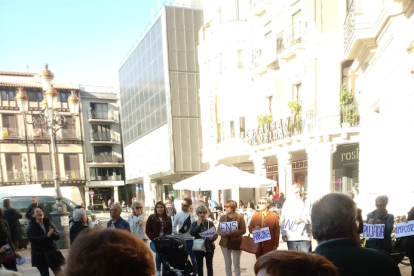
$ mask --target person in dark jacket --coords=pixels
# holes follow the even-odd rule
[[[153,241],[156,237],[171,235],[172,233],[172,223],[171,219],[168,215],[165,205],[161,200],[155,204],[154,214],[150,215],[147,220],[145,232],[148,237],[151,241],[150,243],[150,247],[155,254],[156,252],[156,269],[157,271],[156,276],[160,276],[161,264],[161,257],[156,251]],[[162,273],[164,276],[166,272],[163,265],[162,269]],[[161,256],[164,258],[167,256]]]
[[[359,208],[357,208],[357,212],[356,217],[358,227],[357,230],[357,234],[362,234],[363,232],[363,227],[362,210]],[[347,194],[349,194],[354,201],[355,201],[355,196],[354,192],[350,192]]]
[[[60,236],[56,229],[55,225],[48,219],[44,218],[44,214],[41,208],[35,208],[33,216],[28,225],[27,230],[27,234],[28,238],[31,243],[31,254],[32,266],[37,268],[39,271],[41,276],[49,276],[49,266],[56,276],[61,270],[60,264],[51,265],[47,263],[46,258],[46,252],[57,249],[55,242],[57,240],[59,240]]]
[[[391,238],[391,234],[394,228],[394,216],[387,211],[386,207],[388,203],[388,198],[385,194],[384,196],[378,196],[375,201],[376,205],[376,210],[367,215],[367,224],[385,224],[384,239],[370,239],[366,242],[365,247],[368,248],[380,250],[385,251],[391,254],[392,249]]]
[[[16,251],[18,250],[18,240],[22,239],[21,228],[19,220],[20,219],[22,218],[22,215],[12,208],[12,201],[9,199],[4,199],[3,204],[4,210],[3,219],[7,221],[10,229],[11,239],[13,244]]]
[[[29,204],[25,217],[26,215],[26,217],[29,221],[33,216],[34,209],[38,207],[42,209],[43,212],[43,208],[38,204],[38,201],[36,197],[32,197],[31,202],[30,206]]]
[[[0,209],[0,259],[2,259],[2,255],[7,249],[3,247],[9,245],[10,247],[9,251],[10,250],[15,254],[16,258],[20,257],[16,252],[16,251],[12,242],[10,233],[9,226],[6,220],[3,219],[3,211],[4,210]],[[4,267],[8,270],[18,271],[15,262],[6,262],[2,263]]]
[[[202,205],[197,207],[196,212],[198,217],[197,221],[193,222],[191,226],[190,235],[198,239],[205,239],[204,246],[205,244],[205,252],[201,251],[194,251],[196,258],[197,264],[198,276],[203,276],[203,268],[204,258],[206,259],[206,263],[207,273],[208,276],[213,276],[213,261],[215,246],[214,242],[218,237],[217,233],[213,237],[205,238],[200,237],[200,233],[205,231],[213,227],[215,228],[214,224],[206,219],[209,214],[209,210],[206,206]]]
[[[70,229],[70,243],[72,244],[81,231],[90,231],[89,227],[87,223],[87,217],[85,209],[81,208],[80,208],[78,209],[73,210],[73,219],[74,221],[72,226]]]
[[[361,247],[359,236],[357,233],[356,220],[356,207],[354,202],[348,195],[336,193],[332,193],[324,196],[319,200],[314,203],[311,211],[312,229],[313,238],[317,239],[318,245],[313,253],[315,253],[323,256],[334,264],[339,270],[341,276],[400,276],[401,274],[397,265],[388,254],[378,250],[374,250]]]
[[[168,216],[172,219],[170,220],[174,221],[174,218],[177,212],[176,211],[174,204],[169,196],[166,200],[166,201],[165,205],[167,210]]]
[[[278,209],[282,209],[284,204],[286,200],[286,198],[284,194],[282,193],[281,192],[279,198],[277,202],[277,207]]]

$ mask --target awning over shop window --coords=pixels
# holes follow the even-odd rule
[[[173,186],[175,190],[183,190],[185,189],[195,191],[202,190],[200,191],[229,189],[237,187],[242,188],[264,188],[276,186],[277,182],[269,179],[246,172],[234,167],[229,167],[222,164],[207,171],[187,179],[179,182]]]

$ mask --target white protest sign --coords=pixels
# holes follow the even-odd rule
[[[295,219],[288,219],[285,223],[284,228],[283,228],[286,232],[287,239],[290,240],[296,240],[297,238],[301,238],[301,236],[305,226],[305,223],[303,223],[295,224]]]
[[[259,230],[256,230],[252,232],[254,241],[254,243],[257,243],[269,240],[271,240],[271,235],[268,227],[266,227]]]
[[[363,229],[363,238],[376,239],[384,239],[385,224],[364,224]]]
[[[217,233],[215,227],[211,227],[211,228],[203,232],[202,232],[198,234],[202,237],[210,238],[208,237],[214,237]]]
[[[220,223],[220,229],[221,233],[225,234],[226,233],[233,231],[238,230],[238,226],[237,221],[232,221],[230,222],[224,222]]]
[[[397,223],[396,226],[396,236],[397,238],[414,235],[414,220],[413,220],[406,223]]]

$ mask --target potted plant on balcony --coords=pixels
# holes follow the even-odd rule
[[[265,114],[263,115],[259,115],[257,118],[258,126],[260,127],[266,124],[270,124],[273,120],[273,118],[272,114]]]
[[[342,121],[342,127],[346,128],[358,122],[359,118],[359,113],[357,107],[354,102],[354,99],[352,91],[348,91],[347,88],[345,84],[341,84],[340,89],[340,106]]]
[[[292,110],[291,111],[293,122],[290,122],[288,128],[289,132],[297,134],[301,133],[302,129],[302,119],[301,115],[302,111],[301,101],[291,101],[288,103],[288,107]]]

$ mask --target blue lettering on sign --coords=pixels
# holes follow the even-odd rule
[[[287,230],[294,232],[298,229],[299,226],[298,225],[293,222],[295,221],[291,221],[291,222],[289,225],[290,220],[288,219],[286,223],[285,222],[285,226],[284,229]],[[296,226],[296,229],[294,229],[294,226]]]
[[[376,238],[380,237],[380,238],[384,237],[385,230],[385,226],[383,225],[364,225],[363,228],[364,237],[369,238]]]

